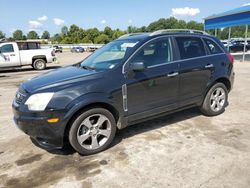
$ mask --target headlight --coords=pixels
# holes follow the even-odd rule
[[[29,110],[34,111],[44,111],[54,94],[55,93],[41,93],[37,94],[31,95],[25,103],[28,107]]]

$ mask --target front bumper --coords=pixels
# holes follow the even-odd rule
[[[18,128],[26,134],[33,138],[40,146],[46,149],[58,149],[63,147],[64,141],[64,135],[66,124],[63,120],[64,118],[65,113],[61,111],[51,111],[35,113],[31,112],[28,112],[22,109],[22,106],[16,105],[14,102],[12,106],[14,115],[14,121]],[[59,118],[59,122],[55,123],[48,123],[48,118]]]

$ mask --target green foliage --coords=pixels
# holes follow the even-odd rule
[[[50,33],[48,31],[44,31],[41,37],[41,39],[50,39]]]
[[[30,31],[27,35],[27,39],[39,39],[39,38],[38,34],[34,31]]]
[[[109,36],[105,34],[102,34],[96,37],[94,42],[98,44],[105,44],[109,42],[110,42],[110,40]]]
[[[13,39],[16,40],[22,40],[26,39],[26,36],[24,36],[22,30],[17,30],[13,32]]]
[[[147,32],[151,32],[162,29],[188,29],[203,30],[205,24],[194,21],[187,22],[183,20],[179,20],[173,17],[169,18],[162,18],[157,21],[151,23],[147,26],[138,27],[130,26],[124,31],[117,29],[113,29],[107,26],[101,31],[96,28],[86,29],[80,27],[74,24],[69,27],[65,26],[61,27],[61,32],[57,34],[50,38],[50,35],[48,31],[43,31],[42,39],[50,39],[52,43],[60,44],[61,43],[69,44],[86,43],[101,43],[105,44],[120,37],[121,36],[127,33]],[[238,27],[232,27],[231,37],[244,37],[245,26],[240,26]],[[217,29],[217,36],[221,39],[228,39],[229,28],[223,29]],[[26,39],[21,30],[18,30],[13,33],[13,39],[18,40]],[[30,31],[27,36],[28,39],[38,39],[39,37],[35,31]],[[212,35],[216,34],[214,30],[206,31]],[[5,35],[0,31],[0,38]],[[250,33],[250,26],[249,28],[249,35]]]
[[[68,33],[68,27],[67,26],[63,26],[61,29],[62,36],[63,35],[65,35],[65,37]]]
[[[0,39],[5,38],[5,34],[1,31],[0,32]]]

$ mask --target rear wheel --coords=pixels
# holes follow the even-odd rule
[[[228,98],[228,91],[226,87],[223,83],[217,83],[212,87],[211,87],[206,96],[200,109],[203,114],[210,116],[215,116],[220,114],[224,112],[227,104]]]
[[[108,110],[101,108],[95,108],[85,111],[76,118],[72,124],[69,133],[69,141],[73,148],[79,153],[83,155],[90,155],[104,150],[110,145],[113,140],[115,136],[116,130],[116,123],[114,118],[112,114]]]
[[[41,59],[37,59],[33,62],[32,67],[36,70],[44,70],[46,68],[46,64],[45,60]]]

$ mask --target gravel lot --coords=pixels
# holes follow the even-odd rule
[[[28,136],[17,129],[12,120],[11,102],[20,83],[30,78],[42,73],[28,68],[24,68],[20,70],[0,72],[0,187],[14,187],[18,188],[29,187],[89,187],[116,187],[175,187],[229,187],[236,188],[250,187],[250,100],[250,63],[237,63],[235,66],[236,78],[234,88],[229,97],[229,105],[224,114],[211,118],[205,117],[195,108],[159,118],[129,127],[119,132],[111,148],[101,153],[86,157],[81,156],[69,149],[62,151],[46,151],[34,145]],[[74,63],[84,58],[87,54],[78,54],[65,53],[58,54],[59,64],[49,65],[50,70],[58,67]]]

